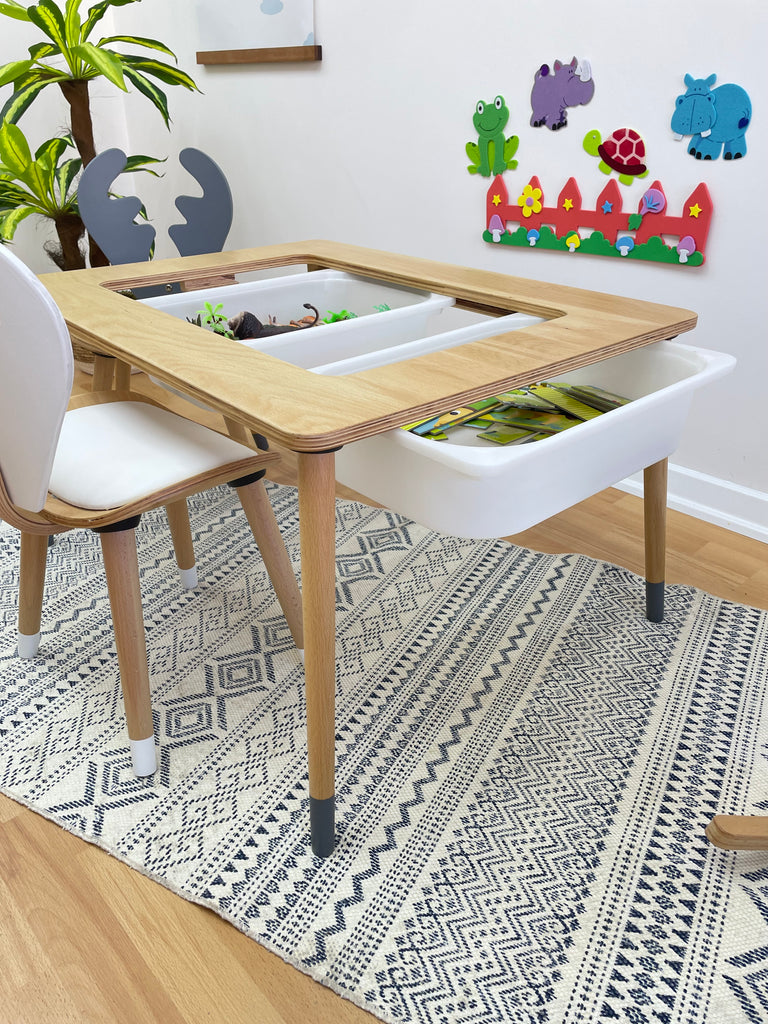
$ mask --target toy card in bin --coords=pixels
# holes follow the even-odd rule
[[[520,388],[505,392],[498,395],[497,398],[503,403],[515,408],[554,412],[557,408],[553,403],[540,396],[535,394],[528,388]]]
[[[456,426],[476,417],[485,410],[491,409],[500,405],[499,400],[494,397],[479,400],[469,405],[444,412],[435,417],[403,427],[420,436],[431,436],[436,431],[441,432],[452,426]]]
[[[495,443],[504,445],[515,443],[525,443],[539,436],[544,437],[544,434],[537,435],[536,433],[529,430],[514,428],[500,424],[478,433],[477,437],[486,439]]]
[[[517,410],[509,408],[491,412],[486,416],[500,426],[550,433],[557,433],[577,425],[580,421],[561,413],[540,412],[533,410]]]
[[[549,384],[540,384],[532,386],[531,390],[538,396],[550,402],[564,412],[581,420],[588,420],[601,415],[600,411],[569,395],[559,389]]]
[[[572,384],[567,382],[551,383],[551,386],[592,407],[602,412],[606,412],[629,403],[631,400],[623,396],[618,395],[593,385]]]

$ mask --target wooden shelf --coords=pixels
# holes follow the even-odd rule
[[[301,62],[322,61],[322,47],[318,45],[300,46],[202,51],[196,53],[196,63],[207,65],[220,65],[266,63]]]

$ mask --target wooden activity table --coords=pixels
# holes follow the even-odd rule
[[[450,408],[534,381],[557,378],[558,374],[694,329],[698,318],[690,310],[324,241],[307,241],[220,253],[48,275],[41,277],[62,311],[74,341],[117,360],[124,372],[134,365],[195,400],[222,413],[231,428],[257,432],[297,453],[304,633],[310,813],[313,851],[327,857],[334,848],[335,550],[335,450],[350,443]],[[341,270],[389,283],[454,296],[458,307],[497,316],[520,310],[543,318],[543,323],[346,376],[323,376],[223,338],[116,293],[120,290],[180,281],[188,288],[202,288],[247,272],[291,266]],[[646,580],[663,590],[667,459],[645,468]]]

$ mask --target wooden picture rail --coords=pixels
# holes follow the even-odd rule
[[[322,47],[318,45],[307,45],[305,46],[273,47],[263,48],[199,51],[196,55],[196,63],[206,65],[220,65],[266,63],[301,62],[322,61]]]

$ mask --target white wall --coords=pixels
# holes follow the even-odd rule
[[[145,99],[130,95],[125,102],[129,151],[170,156],[163,181],[138,180],[158,232],[158,256],[174,254],[166,228],[179,219],[171,199],[194,186],[177,164],[177,151],[190,144],[208,151],[226,171],[235,196],[236,220],[227,243],[234,247],[322,237],[686,307],[699,313],[699,328],[683,340],[733,353],[740,361],[735,373],[697,397],[670,479],[673,505],[768,540],[768,458],[765,441],[767,288],[765,247],[768,231],[766,208],[766,6],[762,0],[699,0],[694,6],[662,0],[550,0],[536,4],[515,0],[316,0],[316,39],[323,47],[323,62],[306,65],[245,65],[222,69],[195,65],[195,51],[210,48],[199,35],[189,0],[146,0],[114,11],[116,30],[161,38],[177,52],[181,66],[196,78],[203,95],[168,89],[174,128],[170,135]],[[507,133],[520,136],[519,168],[504,177],[511,192],[537,174],[547,195],[556,195],[570,174],[576,177],[586,207],[608,181],[581,145],[589,129],[637,128],[647,143],[650,177],[623,190],[627,210],[652,180],[661,179],[671,207],[679,206],[699,180],[708,183],[715,209],[704,266],[697,269],[493,246],[482,240],[487,179],[467,174],[464,145],[473,138],[472,115],[477,99],[504,95],[511,112]],[[751,95],[755,120],[747,135],[749,154],[741,161],[695,162],[672,137],[668,121],[686,73],[740,83]],[[537,66],[575,55],[591,61],[597,88],[591,104],[570,110],[568,127],[557,132],[529,127],[531,86]],[[114,114],[114,100],[101,99],[115,134],[104,145],[124,145],[124,125]],[[3,60],[16,56],[4,38],[0,51]]]

